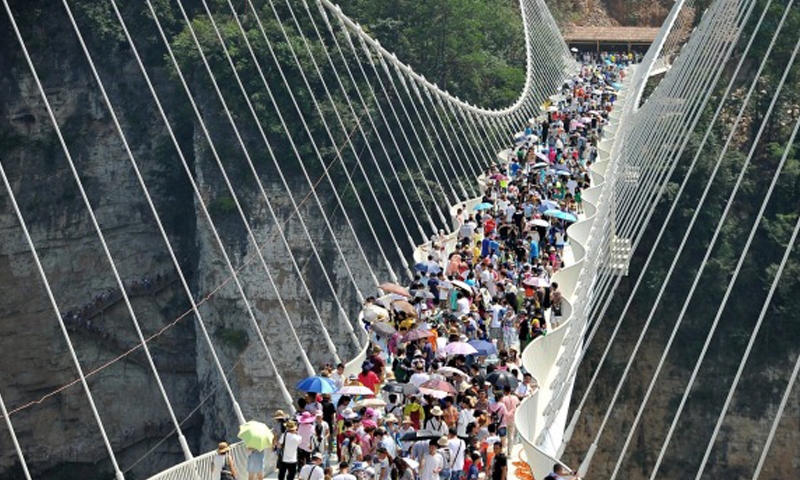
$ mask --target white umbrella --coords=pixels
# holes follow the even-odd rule
[[[366,306],[363,310],[363,315],[364,319],[370,322],[379,321],[385,320],[389,318],[389,312],[384,308],[374,304],[371,304]]]
[[[470,293],[473,293],[473,289],[471,286],[464,282],[459,280],[454,280],[451,282],[453,286],[463,289]]]
[[[535,219],[529,222],[526,224],[530,227],[546,227],[550,225],[549,222],[543,219]]]
[[[470,379],[470,377],[460,369],[453,367],[445,366],[439,368],[438,372],[443,374],[446,376],[460,376],[466,378],[468,382]]]

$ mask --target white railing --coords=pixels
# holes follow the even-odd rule
[[[213,459],[216,455],[216,451],[212,451],[197,457],[190,461],[184,462],[161,472],[149,479],[151,480],[211,480],[213,472]],[[231,445],[230,453],[232,454],[237,472],[237,478],[246,478],[248,453],[246,447],[241,443]],[[265,472],[270,473],[276,469],[276,459],[274,453],[268,450],[266,453],[265,464]]]

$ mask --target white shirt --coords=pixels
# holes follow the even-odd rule
[[[523,383],[519,383],[515,391],[516,395],[524,398],[530,396],[532,392],[530,385],[526,385]]]
[[[464,440],[456,437],[448,440],[449,449],[452,455],[452,465],[451,469],[456,471],[460,471],[464,469],[465,458],[465,454],[466,446]]]
[[[438,480],[439,476],[438,473],[443,467],[443,457],[438,453],[431,455],[429,452],[424,455],[422,463],[420,467],[419,476],[420,480]]]
[[[282,435],[280,442],[283,446],[283,455],[282,460],[286,463],[297,463],[297,452],[302,439],[302,437],[296,433],[287,432]]]
[[[469,423],[475,422],[474,410],[470,409],[462,409],[459,413],[457,424],[457,436],[466,436],[466,429]]]
[[[324,480],[324,469],[322,466],[312,463],[304,465],[300,471],[299,480]]]
[[[346,473],[341,473],[337,475],[332,477],[332,480],[357,480],[357,479],[354,474]]]
[[[491,307],[492,319],[490,325],[491,328],[501,328],[502,324],[501,321],[503,316],[505,312],[505,308],[499,305],[500,304],[496,304]]]

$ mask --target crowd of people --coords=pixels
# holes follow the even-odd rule
[[[427,260],[416,265],[417,273],[411,285],[384,284],[382,297],[368,297],[362,315],[373,342],[360,374],[344,376],[344,365],[326,366],[321,373],[336,387],[332,394],[307,393],[297,404],[298,415],[274,412],[278,428],[275,445],[280,480],[314,480],[476,480],[482,478],[507,480],[515,441],[514,418],[517,407],[539,387],[522,366],[521,354],[532,340],[561,325],[563,298],[557,284],[550,279],[569,259],[567,226],[582,214],[582,192],[591,186],[589,168],[597,158],[597,146],[631,57],[605,54],[584,65],[551,100],[541,118],[532,119],[516,137],[507,162],[486,171],[484,197],[473,209],[464,205],[457,211],[455,236],[437,236],[427,246]],[[557,463],[548,479],[573,479],[576,475]]]

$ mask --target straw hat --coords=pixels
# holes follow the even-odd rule
[[[405,425],[409,424],[413,424],[413,422],[409,416],[405,416],[403,419],[402,424]]]
[[[286,426],[287,431],[291,431],[290,432],[298,430],[297,429],[297,424],[292,420],[288,420],[290,421],[287,421],[285,426]]]
[[[397,423],[398,421],[397,417],[392,413],[388,413],[383,419],[384,423],[388,424],[393,423]]]
[[[443,411],[440,406],[436,405],[430,410],[430,414],[434,416],[441,416],[443,415]]]
[[[442,436],[437,442],[438,446],[443,447],[448,447],[448,437],[446,436]]]
[[[218,445],[217,453],[220,454],[224,454],[226,453],[230,450],[230,446],[225,442],[220,442]]]
[[[282,410],[278,410],[273,414],[272,418],[276,420],[283,420],[288,418],[289,416]]]

